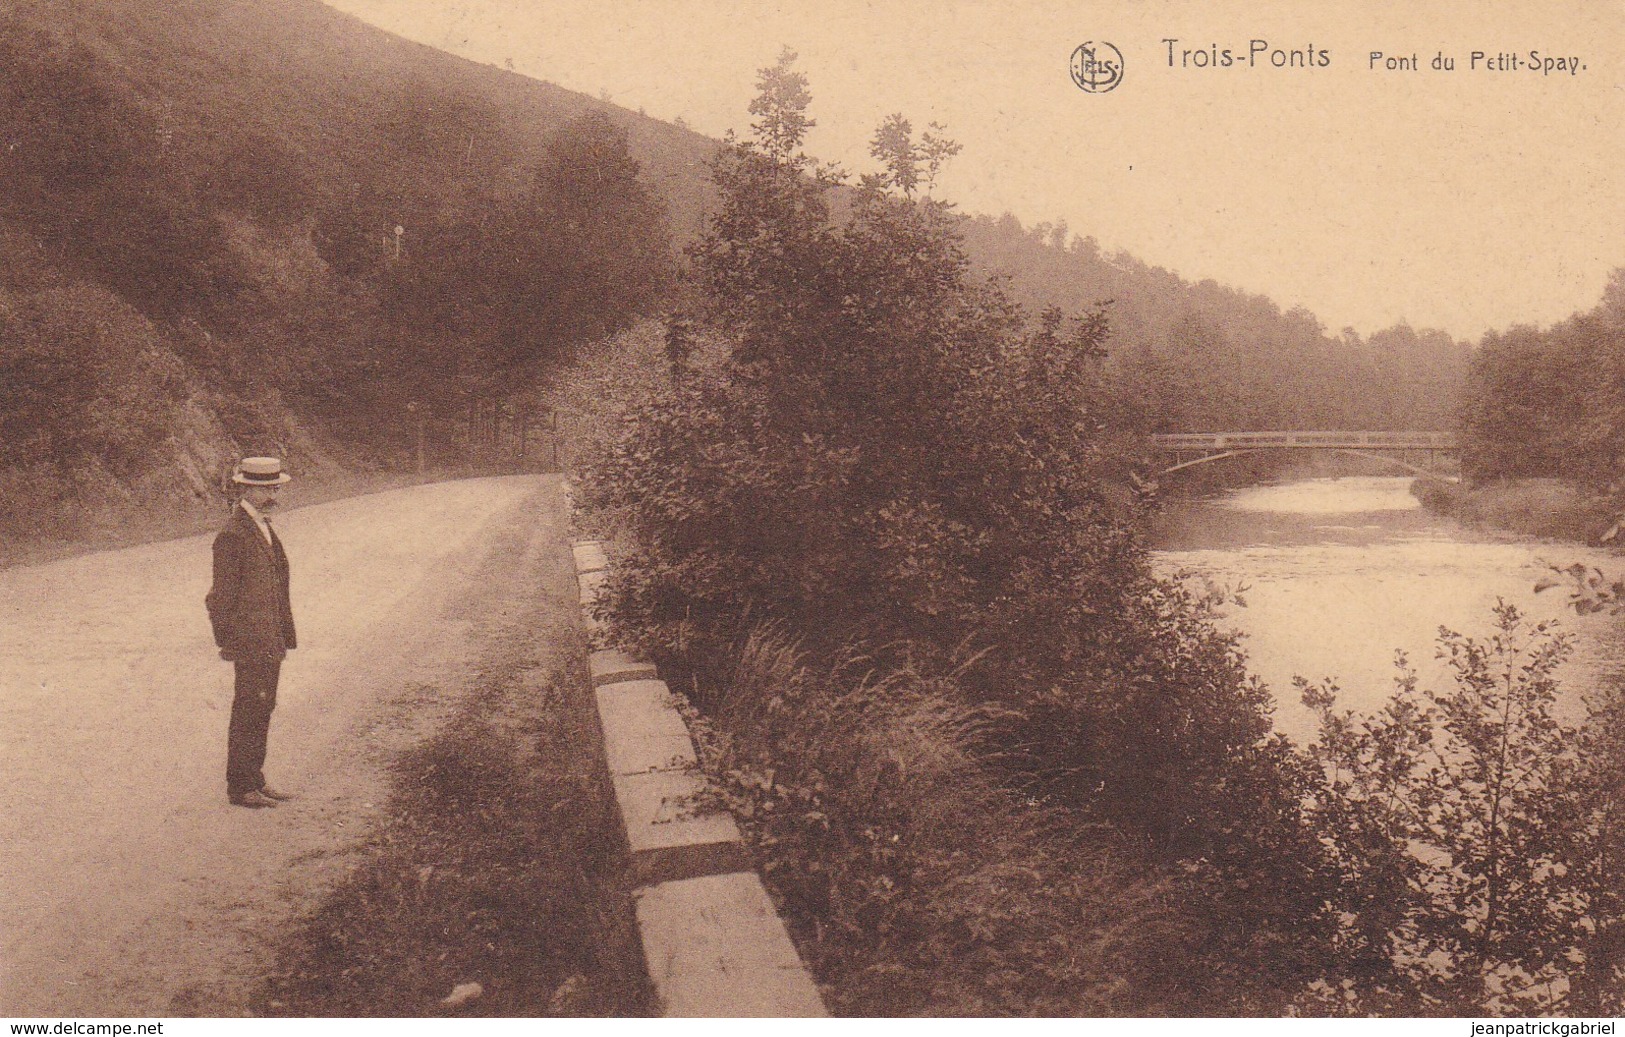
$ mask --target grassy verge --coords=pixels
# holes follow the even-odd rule
[[[537,731],[502,730],[491,718],[466,713],[440,736],[399,763],[392,826],[376,840],[366,863],[306,922],[256,1007],[262,1015],[352,1017],[458,1015],[514,1017],[647,1014],[648,1000],[635,947],[626,945],[629,919],[616,917],[613,902],[601,889],[617,870],[619,849],[605,837],[615,823],[581,807],[574,776],[558,773],[569,749]],[[450,1009],[439,1004],[455,987],[479,981],[482,997]],[[606,931],[622,934],[604,942]]]
[[[638,1016],[652,1011],[630,897],[624,885],[625,850],[587,687],[568,557],[561,544],[563,516],[519,523],[495,550],[458,614],[472,620],[478,663],[471,672],[448,675],[435,697],[458,704],[436,734],[396,759],[387,822],[373,835],[358,866],[295,931],[282,948],[277,969],[253,1004],[258,1014],[277,1016]],[[460,984],[480,983],[481,996],[452,1007],[440,1003]]]
[[[1427,508],[1470,525],[1503,530],[1528,536],[1596,544],[1619,519],[1625,504],[1610,495],[1589,492],[1555,479],[1501,480],[1472,487],[1432,479],[1418,479],[1411,489]]]

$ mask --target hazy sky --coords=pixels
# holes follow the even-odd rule
[[[816,3],[530,0],[328,0],[332,5],[415,40],[594,95],[712,134],[747,129],[756,73],[789,45],[812,82],[815,154],[855,171],[870,168],[866,143],[884,115],[901,111],[919,128],[936,119],[963,145],[937,192],[970,212],[1013,212],[1026,223],[1065,220],[1070,229],[1194,280],[1210,278],[1313,310],[1332,332],[1351,324],[1365,334],[1402,319],[1469,337],[1514,323],[1548,324],[1598,302],[1609,271],[1625,261],[1625,0],[1578,2],[1109,2],[916,2],[912,0],[822,0]],[[1123,56],[1122,80],[1109,92],[1085,92],[1068,74],[1078,44],[1111,42]],[[1539,59],[1578,59],[1578,69],[1531,67],[1531,51]],[[1387,58],[1413,58],[1417,67],[1389,69]],[[1453,72],[1431,67],[1440,54],[1454,60]]]

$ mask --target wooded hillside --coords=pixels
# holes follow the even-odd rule
[[[718,142],[570,91],[405,41],[310,0],[22,0],[0,13],[0,245],[0,420],[9,448],[0,466],[0,539],[29,539],[45,528],[68,538],[106,502],[112,515],[210,502],[221,467],[238,451],[283,451],[298,470],[480,463],[549,373],[604,336],[663,309],[682,245],[699,237],[717,194],[709,173]],[[1370,338],[1326,335],[1313,315],[1208,282],[1195,284],[1052,226],[1025,228],[1009,216],[966,220],[966,246],[980,272],[1010,276],[1012,297],[1034,312],[1053,305],[1077,314],[1106,299],[1108,369],[1144,416],[1144,430],[1291,427],[1443,427],[1451,422],[1466,349],[1438,333],[1399,327]]]
[[[979,216],[965,227],[968,249],[984,270],[1010,276],[1013,296],[1035,312],[1051,305],[1072,314],[1109,300],[1111,371],[1143,405],[1146,430],[1155,432],[1272,429],[1454,429],[1469,346],[1442,332],[1399,324],[1364,337],[1349,328],[1331,334],[1313,313],[1301,308],[1283,310],[1273,299],[1205,280],[1193,284],[1124,252],[1104,253],[1093,238],[1071,234],[1065,224],[1025,227],[1008,215],[998,220]]]
[[[8,444],[0,532],[22,537],[83,514],[81,501],[113,498],[123,506],[210,499],[219,467],[238,450],[280,450],[304,468],[383,463],[426,448],[432,460],[463,460],[531,387],[579,346],[625,326],[654,304],[671,271],[671,229],[698,226],[710,141],[582,96],[408,43],[308,0],[89,0],[73,3],[26,3],[0,14],[0,182],[0,338],[0,411]]]

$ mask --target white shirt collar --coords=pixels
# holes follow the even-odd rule
[[[273,544],[271,531],[265,517],[246,499],[239,499],[239,505],[253,521],[268,544]]]

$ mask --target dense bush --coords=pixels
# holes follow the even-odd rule
[[[631,548],[618,562],[609,589],[610,615],[678,672],[697,670],[700,705],[718,715],[758,715],[728,696],[752,694],[716,677],[753,623],[772,620],[825,663],[862,644],[884,670],[911,660],[924,672],[944,672],[970,654],[953,685],[955,707],[995,711],[998,737],[981,747],[1003,786],[1091,821],[1178,881],[1188,922],[1278,992],[1314,969],[1323,895],[1317,845],[1299,809],[1306,773],[1285,743],[1270,742],[1266,694],[1247,678],[1234,643],[1214,630],[1201,599],[1153,577],[1135,523],[1121,411],[1100,373],[1107,323],[1099,311],[1072,322],[1051,311],[1030,322],[997,286],[972,279],[951,209],[927,196],[931,168],[952,145],[933,135],[901,148],[908,124],[893,119],[875,145],[887,168],[859,183],[838,212],[831,202],[834,173],[814,170],[798,148],[809,121],[805,80],[785,63],[764,73],[754,142],[733,141],[716,168],[721,208],[691,252],[698,301],[690,328],[672,322],[673,359],[670,382],[657,390],[585,472],[583,503],[614,517]]]
[[[171,432],[173,412],[187,392],[182,367],[150,322],[104,289],[47,275],[33,286],[0,283],[0,413],[0,435],[9,447],[0,467],[48,464],[73,468],[93,463],[110,472],[138,470],[149,462],[147,455]],[[23,236],[9,236],[9,240],[27,248]]]
[[[377,263],[381,310],[393,336],[416,347],[397,351],[391,358],[390,373],[419,400],[444,414],[471,396],[498,398],[528,391],[585,345],[622,330],[657,305],[671,266],[671,246],[663,212],[640,181],[625,132],[604,116],[588,114],[561,127],[524,188],[507,189],[494,170],[484,179],[463,177],[441,186],[444,196],[419,197],[411,214],[397,214],[408,227],[402,254]]]
[[[802,952],[831,993],[833,1009],[846,1015],[1096,1015],[1266,1013],[1278,1010],[1294,973],[1247,944],[1260,930],[1225,912],[1234,899],[1210,887],[1199,869],[1160,869],[1136,843],[1059,805],[1041,802],[1003,786],[985,761],[999,750],[999,710],[968,705],[953,672],[931,677],[909,668],[878,672],[872,659],[853,657],[816,671],[776,632],[758,629],[741,644],[731,667],[716,677],[726,692],[717,711],[689,716],[706,766],[717,778],[718,798],[741,821],[770,885],[786,908]]]
[[[1321,734],[1310,753],[1329,776],[1314,810],[1342,878],[1336,894],[1338,964],[1331,982],[1320,989],[1314,1008],[1360,1014],[1537,1014],[1610,1015],[1622,1010],[1625,985],[1622,813],[1625,809],[1624,731],[1620,689],[1599,689],[1582,725],[1558,719],[1556,669],[1569,652],[1569,640],[1546,623],[1530,624],[1511,606],[1502,604],[1493,636],[1480,640],[1442,630],[1438,650],[1455,677],[1451,689],[1421,689],[1401,657],[1397,691],[1381,714],[1364,718],[1335,710],[1337,688],[1300,683],[1305,702],[1319,713]]]

